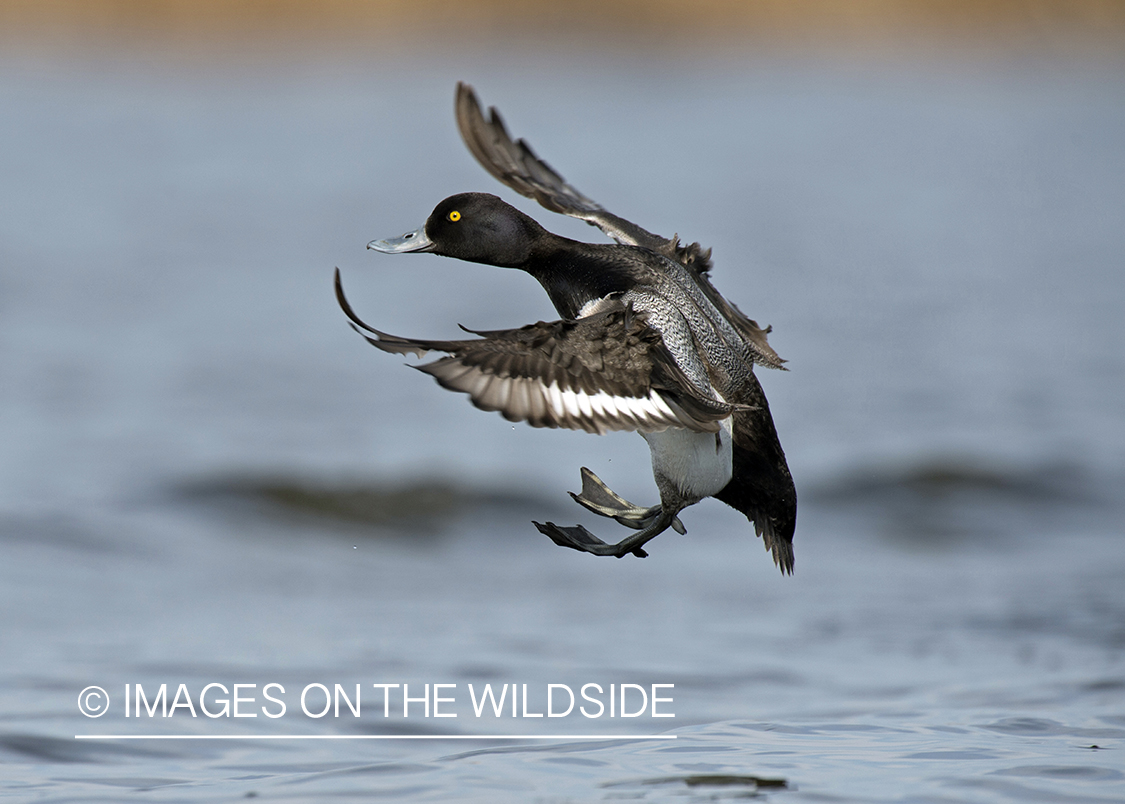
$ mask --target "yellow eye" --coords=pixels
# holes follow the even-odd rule
[[[461,217],[461,213],[455,210],[450,212],[447,217],[449,221],[454,222],[459,221]]]

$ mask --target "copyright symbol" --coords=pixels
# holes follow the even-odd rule
[[[103,688],[96,686],[88,686],[79,694],[78,705],[80,712],[87,717],[95,718],[103,715],[108,711],[109,697]]]

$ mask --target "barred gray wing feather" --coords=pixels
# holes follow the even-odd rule
[[[735,305],[724,298],[712,284],[704,271],[696,274],[697,283],[707,297],[734,326],[743,337],[752,352],[754,363],[770,368],[786,370],[783,364],[788,361],[781,358],[769,344],[767,337],[772,330],[771,326],[761,328],[755,320],[748,317]]]

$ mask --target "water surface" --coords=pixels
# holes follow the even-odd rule
[[[1125,550],[1119,489],[1125,477],[1125,342],[1118,322],[1125,305],[1125,85],[1119,65],[817,65],[782,61],[586,64],[497,56],[468,70],[461,64],[332,63],[192,70],[8,59],[0,86],[0,205],[1,576],[0,791],[15,801],[361,800],[557,801],[764,798],[799,801],[1119,801],[1125,798]],[[741,516],[712,500],[684,512],[688,536],[661,535],[647,560],[604,560],[554,548],[529,525],[534,517],[612,531],[568,501],[585,464],[631,500],[655,499],[641,439],[533,430],[478,411],[351,333],[331,296],[334,266],[364,319],[403,336],[438,337],[550,318],[546,297],[526,275],[427,256],[385,257],[364,252],[366,241],[416,228],[439,198],[463,190],[501,191],[459,146],[451,112],[453,81],[467,78],[566,178],[619,214],[715,248],[715,284],[771,334],[791,370],[761,376],[801,495],[795,576],[781,577]],[[674,718],[474,716],[467,685],[528,685],[528,713],[544,712],[547,685],[665,685]],[[207,684],[253,684],[255,718],[124,717],[124,685],[188,690],[194,708]],[[373,684],[447,685],[455,718],[384,716]],[[363,715],[304,716],[298,693],[310,683],[364,690]],[[83,718],[75,701],[92,684],[111,696],[105,717]],[[254,737],[246,740],[75,740],[89,734]],[[594,239],[596,231],[518,202],[557,232]],[[270,719],[260,708],[266,683],[285,687],[286,715]],[[411,737],[398,740],[276,740],[284,735]]]

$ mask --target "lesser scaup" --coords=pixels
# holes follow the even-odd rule
[[[669,527],[685,533],[677,513],[707,497],[715,497],[747,515],[783,573],[792,573],[797,494],[762,390],[753,372],[753,364],[782,369],[783,362],[767,343],[767,333],[719,294],[708,278],[711,251],[655,235],[611,213],[575,189],[537,156],[523,140],[513,142],[495,108],[486,119],[471,87],[458,84],[455,113],[462,138],[476,159],[499,181],[552,211],[583,219],[611,236],[617,244],[591,244],[560,237],[492,194],[462,193],[441,201],[421,228],[398,238],[372,241],[369,248],[386,253],[424,252],[527,271],[542,284],[562,319],[511,330],[473,332],[478,338],[455,341],[405,339],[380,332],[361,321],[345,299],[336,271],[337,298],[353,326],[377,348],[397,354],[439,352],[447,356],[418,367],[448,389],[467,393],[476,406],[537,427],[562,427],[600,433],[612,430],[636,430],[648,441],[661,504],[647,508],[628,503],[583,466],[581,493],[570,495],[586,508],[638,531],[610,545],[580,526],[533,523],[559,545],[598,555],[647,555],[642,546]]]

